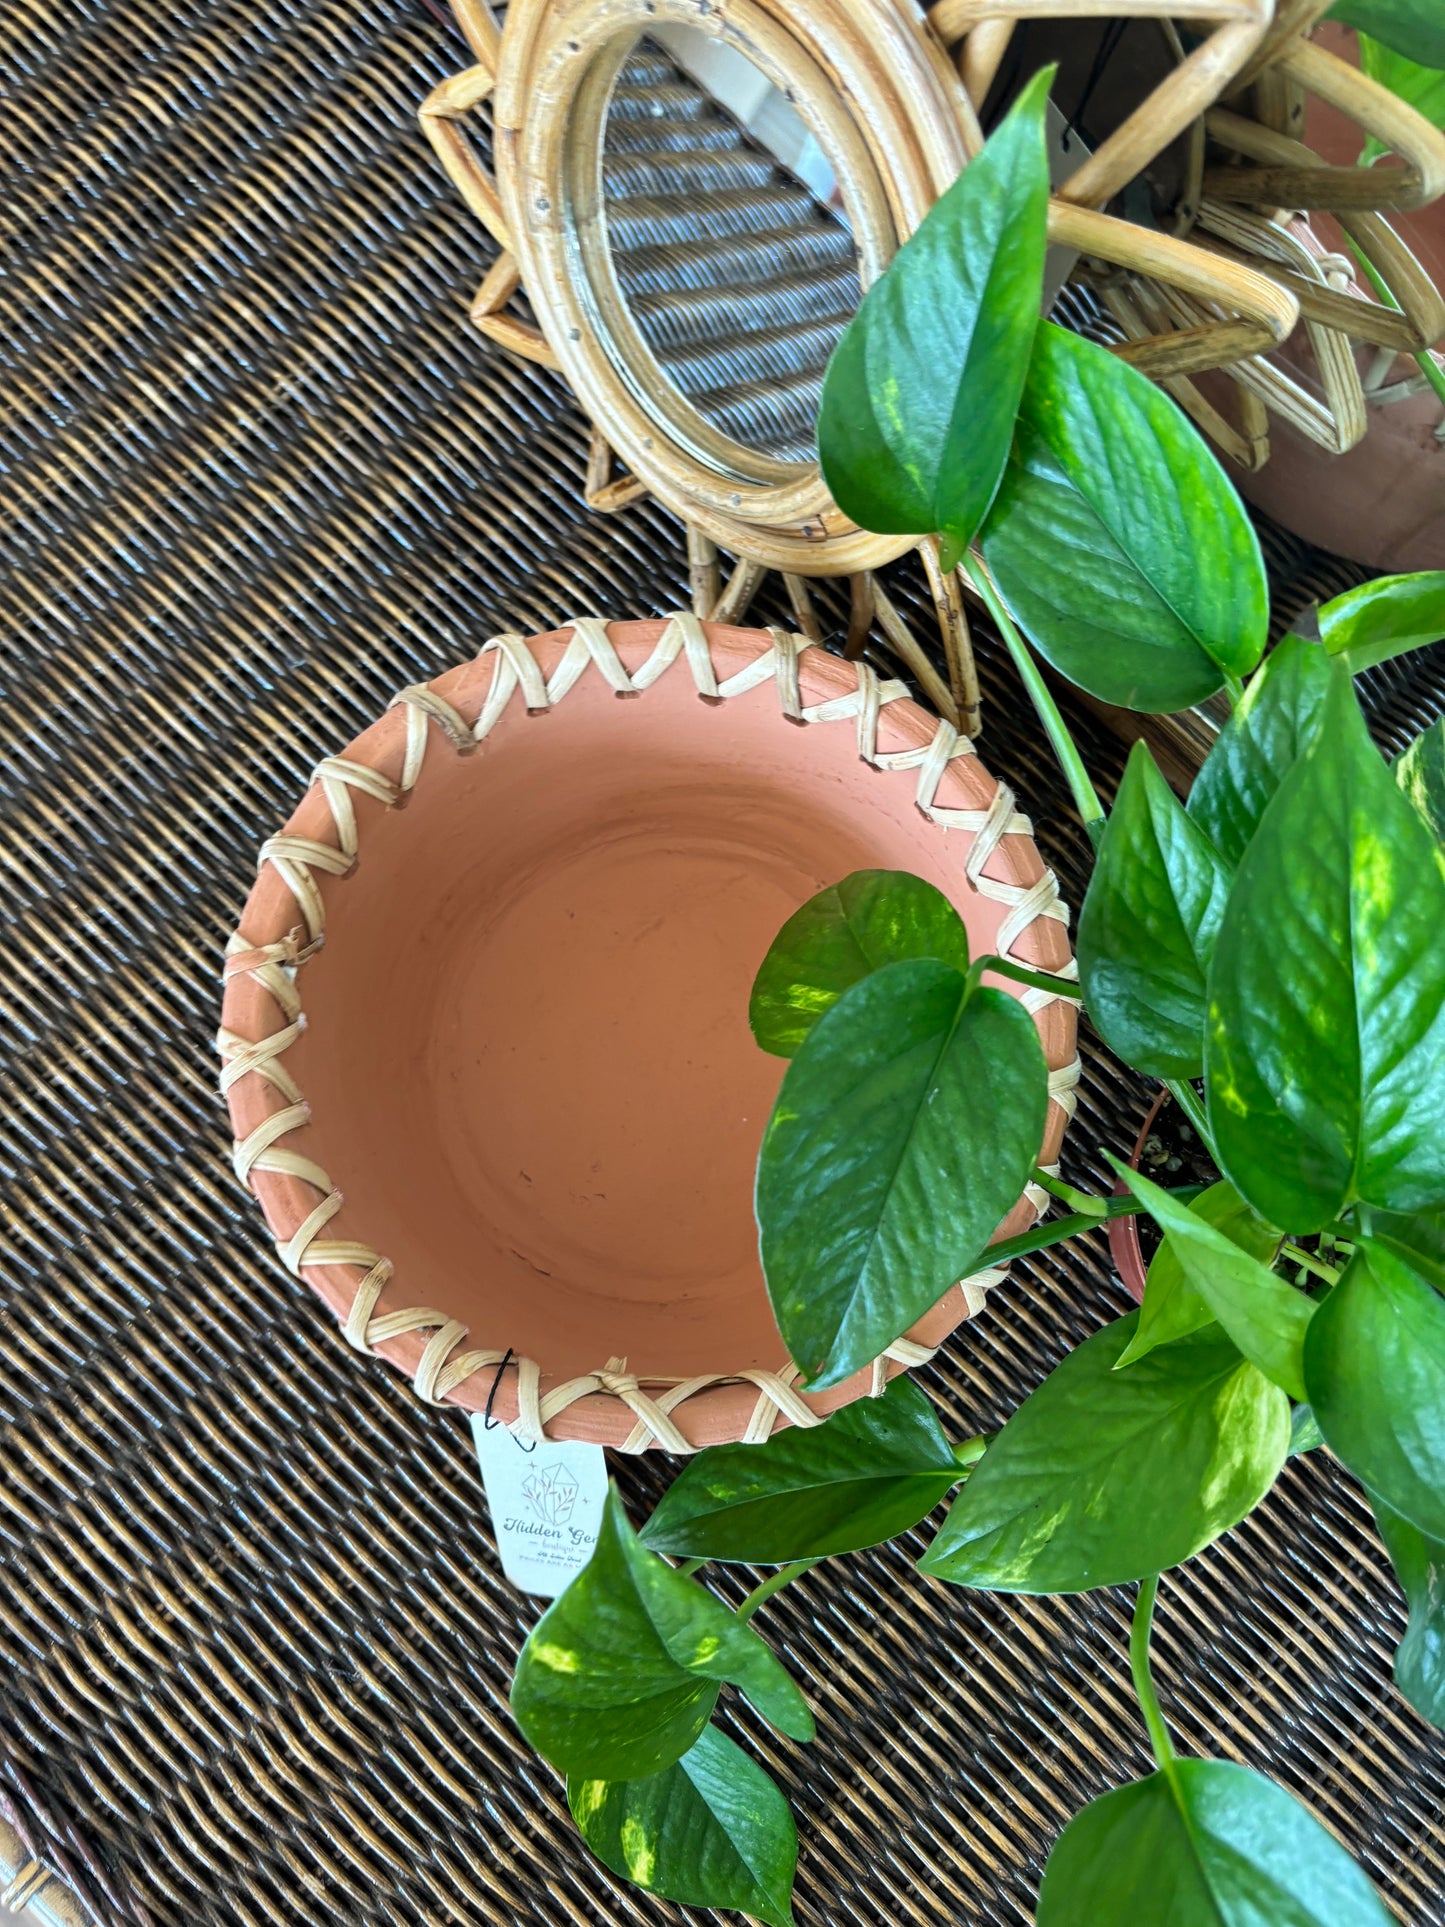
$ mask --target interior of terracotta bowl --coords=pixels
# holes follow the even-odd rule
[[[548,1385],[623,1358],[633,1374],[668,1379],[785,1365],[760,1270],[751,1192],[757,1150],[785,1065],[756,1046],[746,1017],[753,974],[782,922],[815,891],[862,867],[911,869],[946,890],[965,917],[975,951],[992,947],[1004,909],[964,884],[965,837],[940,830],[914,807],[912,774],[878,771],[860,759],[850,723],[798,727],[783,716],[772,681],[726,702],[704,702],[682,664],[641,695],[621,699],[590,672],[552,710],[532,714],[515,698],[481,748],[465,756],[438,739],[404,808],[361,804],[361,858],[351,876],[320,879],[327,907],[325,944],[299,972],[306,1028],[286,1060],[310,1107],[311,1125],[287,1141],[325,1165],[345,1202],[328,1235],[363,1240],[395,1266],[386,1304],[426,1305],[467,1325],[470,1343],[536,1358]],[[804,701],[852,692],[856,670],[809,651]],[[885,711],[885,747],[927,742],[935,724],[909,703]],[[987,802],[994,785],[974,764],[960,767],[954,805]],[[720,675],[756,657],[767,637],[713,648]],[[659,625],[637,625],[637,644],[619,644],[631,670],[645,657]]]

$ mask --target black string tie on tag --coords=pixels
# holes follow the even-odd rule
[[[503,1422],[492,1417],[492,1410],[502,1376],[513,1357],[513,1348],[509,1347],[497,1368],[488,1395],[483,1414],[483,1427],[486,1432],[501,1426]],[[537,1441],[524,1441],[514,1433],[509,1433],[515,1444],[527,1456],[536,1450]]]
[[[496,1370],[487,1398],[483,1415],[484,1429],[490,1430],[503,1423],[493,1418],[492,1411],[501,1378],[513,1356],[513,1349],[509,1346]]]

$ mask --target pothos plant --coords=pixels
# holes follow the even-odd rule
[[[1352,674],[1445,631],[1445,575],[1385,579],[1325,606],[1318,639],[1289,637],[1268,656],[1265,572],[1251,527],[1211,453],[1166,397],[1106,350],[1039,320],[1047,195],[1043,74],[867,296],[828,370],[820,419],[821,458],[836,498],[864,527],[935,534],[990,608],[1058,755],[1098,854],[1077,929],[1081,986],[971,951],[957,911],[923,880],[890,872],[850,876],[797,911],[762,962],[750,1008],[758,1043],[790,1061],[759,1153],[756,1200],[763,1268],[781,1335],[812,1388],[835,1386],[869,1362],[978,1265],[1054,1244],[1120,1212],[1149,1212],[1163,1235],[1140,1311],[1105,1325],[1071,1352],[993,1437],[950,1441],[925,1393],[905,1378],[814,1427],[698,1454],[637,1533],[614,1490],[592,1561],[544,1615],[520,1655],[511,1702],[526,1738],[564,1773],[577,1826],[606,1865],[650,1892],[788,1927],[798,1838],[783,1794],[711,1720],[725,1685],[793,1740],[814,1731],[802,1694],[751,1623],[766,1599],[813,1564],[892,1538],[956,1494],[919,1570],[952,1585],[1031,1594],[1138,1585],[1130,1661],[1158,1770],[1088,1805],[1051,1848],[1038,1901],[1038,1927],[1375,1927],[1391,1918],[1359,1866],[1294,1796],[1242,1765],[1176,1754],[1149,1672],[1149,1633],[1159,1576],[1209,1545],[1262,1502],[1291,1452],[1325,1444],[1365,1485],[1412,1609],[1396,1679],[1425,1719],[1445,1720],[1445,736],[1438,724],[1391,771],[1368,738]],[[1048,1078],[1035,1025],[1000,976],[1077,996],[1108,1045],[1136,1071],[1166,1083],[1219,1170],[1217,1183],[1170,1190],[1115,1161],[1123,1196],[1086,1197],[1037,1170]],[[1184,804],[1138,744],[1106,814],[1032,652],[1091,693],[1142,710],[1170,710],[1225,690],[1234,710]],[[1000,1246],[989,1242],[1032,1175],[1058,1194],[1067,1212]],[[735,1612],[693,1576],[707,1560],[774,1567]]]

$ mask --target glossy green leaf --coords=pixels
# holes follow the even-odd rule
[[[766,1051],[792,1058],[815,1023],[848,988],[889,963],[929,956],[965,972],[969,965],[968,935],[958,912],[939,889],[906,871],[866,871],[855,873],[810,899],[783,926],[762,964],[752,990],[749,1018],[756,1039]]]
[[[1445,717],[1441,717],[1417,737],[1394,763],[1393,770],[1398,785],[1441,845],[1445,847]]]
[[[971,992],[960,972],[933,959],[890,964],[849,989],[815,1026],[789,1067],[761,1148],[756,1186],[762,1261],[775,1316],[790,1353],[816,1389],[838,1384],[871,1361],[973,1268],[1018,1197],[1040,1151],[1047,1104],[1047,1071],[1035,1025],[1017,998],[988,988]]]
[[[1445,71],[1413,60],[1365,34],[1360,34],[1359,45],[1362,70],[1419,113],[1435,127],[1445,127]],[[1392,150],[1375,136],[1369,136],[1359,159],[1367,165]]]
[[[913,1526],[938,1504],[963,1475],[928,1397],[909,1379],[900,1375],[880,1397],[858,1399],[815,1428],[788,1427],[761,1444],[716,1446],[691,1458],[642,1531],[644,1542],[664,1554],[775,1565],[855,1551],[887,1541]]]
[[[1445,69],[1445,13],[1440,6],[1440,0],[1337,0],[1328,17],[1351,25],[1396,51],[1427,66]]]
[[[1271,798],[1316,731],[1331,678],[1329,660],[1318,644],[1287,635],[1268,656],[1206,757],[1189,797],[1188,811],[1228,863],[1238,865]]]
[[[1372,1242],[1360,1246],[1342,1278],[1320,1305],[1304,1347],[1304,1363],[1309,1401],[1329,1447],[1370,1491],[1434,1540],[1445,1540],[1445,1300],[1389,1251]]]
[[[1426,1209],[1445,1200],[1445,858],[1397,787],[1366,733],[1348,675],[1337,665],[1316,736],[1280,785],[1239,868],[1215,946],[1206,1057],[1211,1129],[1222,1170],[1262,1216],[1293,1234],[1319,1230],[1355,1200],[1402,1212]]]
[[[1055,668],[1097,698],[1145,711],[1169,712],[1201,701],[1221,686],[1225,672],[1242,677],[1263,651],[1267,626],[1267,587],[1257,537],[1217,460],[1179,408],[1150,381],[1097,345],[1047,322],[1041,324],[1021,405],[1013,452],[981,537],[984,554],[1009,608],[1029,638]]]
[[[866,296],[831,359],[823,386],[818,433],[821,468],[836,502],[860,527],[881,532],[943,533],[947,567],[961,556],[994,497],[1007,456],[1041,302],[1049,185],[1043,120],[1052,69],[1036,75],[998,129],[928,214]]]
[[[1120,1176],[1160,1226],[1187,1283],[1208,1306],[1237,1349],[1277,1385],[1296,1399],[1306,1398],[1301,1346],[1315,1310],[1314,1304],[1232,1238],[1142,1174],[1112,1160]]]
[[[1118,1363],[1125,1368],[1159,1345],[1166,1344],[1217,1321],[1211,1305],[1189,1284],[1175,1246],[1166,1236],[1150,1263],[1136,1334]],[[1216,1230],[1264,1266],[1272,1263],[1280,1242],[1280,1234],[1261,1219],[1226,1180],[1221,1180],[1188,1205],[1191,1214]]]
[[[529,1744],[564,1772],[591,1778],[636,1779],[660,1772],[686,1754],[708,1723],[724,1681],[738,1686],[762,1716],[793,1738],[811,1739],[814,1724],[799,1690],[762,1640],[724,1604],[639,1544],[615,1490],[611,1491],[593,1557],[536,1625],[519,1659],[511,1694],[512,1710]]]
[[[572,1814],[588,1846],[610,1870],[649,1892],[687,1906],[735,1910],[774,1927],[792,1927],[791,1895],[798,1853],[797,1829],[785,1798],[766,1772],[728,1738],[708,1725],[683,1758],[656,1775],[629,1780],[569,1777],[567,1793]]]
[[[1357,1863],[1303,1804],[1275,1783],[1235,1764],[1213,1760],[1179,1759],[1169,1768],[1096,1799],[1070,1822],[1050,1855],[1039,1897],[1036,1927],[1396,1927]]]
[[[1445,1293],[1445,1208],[1432,1212],[1405,1214],[1377,1211],[1371,1217],[1371,1236],[1374,1242],[1385,1246],[1419,1276]]]
[[[1290,1404],[1215,1326],[1150,1353],[1126,1371],[1114,1370],[1137,1325],[1136,1313],[1096,1333],[1074,1350],[1012,1417],[975,1467],[919,1568],[932,1576],[977,1588],[1028,1593],[1073,1592],[1142,1578],[1182,1562],[1244,1518],[1269,1491],[1284,1461],[1290,1440]]]
[[[1431,1538],[1377,1497],[1370,1495],[1376,1520],[1409,1608],[1408,1630],[1396,1653],[1393,1668],[1396,1685],[1415,1711],[1435,1726],[1445,1728],[1445,1541]]]
[[[1135,1070],[1162,1079],[1196,1077],[1202,1073],[1208,966],[1230,887],[1230,870],[1166,783],[1145,743],[1135,743],[1098,854],[1079,923],[1078,958],[1086,1009],[1106,1043]]]
[[[1445,636],[1445,570],[1383,577],[1367,582],[1324,604],[1318,614],[1321,639],[1328,654],[1342,658],[1353,674]]]

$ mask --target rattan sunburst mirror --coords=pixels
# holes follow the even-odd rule
[[[799,628],[818,637],[809,581],[844,576],[851,582],[850,650],[860,650],[873,622],[949,720],[976,734],[979,704],[961,596],[929,541],[921,544],[949,670],[942,679],[874,574],[916,541],[859,530],[834,504],[817,464],[812,432],[825,363],[866,288],[983,142],[978,115],[959,69],[959,51],[912,0],[607,0],[512,0],[500,29],[482,0],[453,0],[477,64],[437,89],[421,118],[452,180],[503,248],[473,302],[473,320],[495,341],[564,373],[594,425],[587,500],[609,511],[650,492],[686,522],[696,612],[720,621],[741,616],[766,570],[783,573]],[[1283,341],[1298,316],[1295,298],[1257,270],[1097,206],[1181,136],[1260,43],[1273,10],[1269,0],[1182,0],[1206,36],[1205,54],[1172,62],[1091,161],[1062,166],[1049,232],[1059,254],[1138,272],[1200,306],[1202,324],[1122,343],[1117,351],[1158,379],[1204,370]],[[1013,0],[1009,13],[1117,13],[1113,0]],[[492,170],[484,164],[470,119],[491,98]],[[1131,6],[1161,22],[1182,6]],[[533,318],[515,312],[520,289]]]

